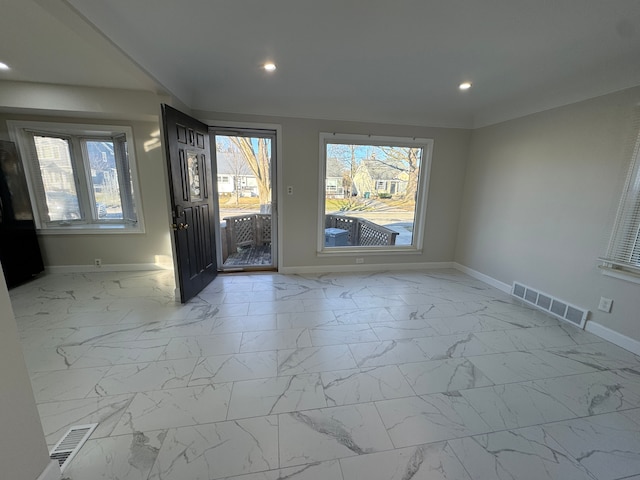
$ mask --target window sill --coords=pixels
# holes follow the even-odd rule
[[[604,265],[599,266],[603,275],[614,278],[626,281],[637,284],[640,284],[640,275],[632,272]]]
[[[422,254],[422,250],[411,246],[404,246],[400,247],[333,247],[325,248],[317,252],[318,257],[351,256],[356,255],[361,256],[384,255],[405,255],[410,254],[414,255],[418,254]]]
[[[38,235],[74,235],[78,234],[91,235],[96,234],[100,235],[109,234],[141,234],[145,233],[143,226],[139,225],[131,226],[132,225],[112,224],[84,224],[80,225],[56,226],[37,229]]]

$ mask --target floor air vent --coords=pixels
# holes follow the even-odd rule
[[[587,318],[588,311],[575,306],[527,286],[514,282],[512,288],[512,295],[556,317],[583,328]]]
[[[67,466],[96,428],[98,424],[88,424],[86,425],[80,425],[71,427],[59,442],[55,445],[50,454],[51,459],[58,461],[61,471],[64,471]]]

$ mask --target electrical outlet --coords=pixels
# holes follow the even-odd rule
[[[289,195],[293,195],[293,186],[287,186],[287,194]]]
[[[359,257],[355,259],[355,263],[358,264],[363,264],[364,262],[364,258],[360,257]]]
[[[599,302],[598,309],[604,312],[609,313],[611,312],[613,301],[612,299],[601,297]]]
[[[100,267],[102,266],[102,262],[100,258],[95,258],[94,260],[94,264],[96,267]]]

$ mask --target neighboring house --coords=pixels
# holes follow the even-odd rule
[[[383,162],[373,159],[362,160],[354,175],[354,184],[358,192],[363,195],[367,192],[379,194],[384,193],[392,195],[400,194],[407,190],[408,178],[408,174],[403,170],[404,166],[401,162],[390,160]]]
[[[343,198],[349,195],[349,187],[350,187],[348,179],[349,175],[349,171],[342,162],[335,158],[328,158],[326,167],[325,190],[325,196],[328,198]]]
[[[244,159],[239,153],[232,151],[224,151],[222,152],[216,152],[217,178],[218,194],[231,194],[236,192],[238,187],[240,196],[258,196],[258,184],[255,176]]]

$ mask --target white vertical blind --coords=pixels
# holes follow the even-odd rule
[[[640,136],[639,134],[633,153],[623,193],[618,210],[607,254],[602,260],[611,266],[629,269],[636,273],[640,273]]]

